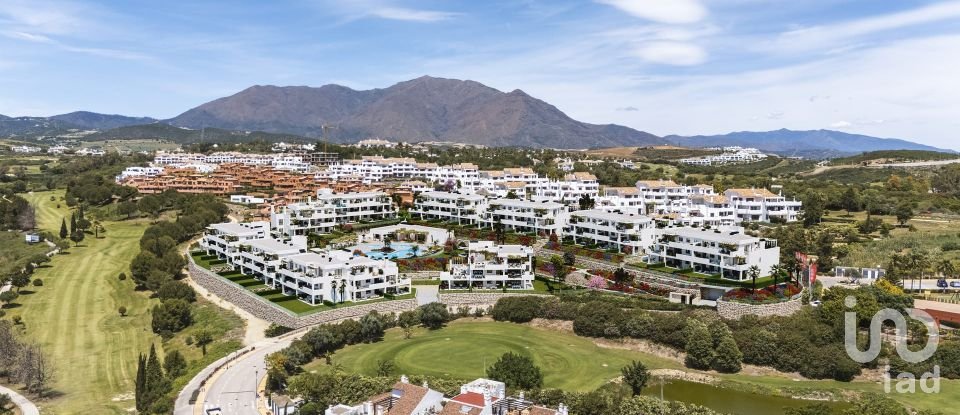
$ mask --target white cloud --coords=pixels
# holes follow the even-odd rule
[[[849,45],[850,41],[875,33],[946,20],[960,19],[960,1],[948,1],[932,4],[904,11],[841,22],[836,24],[807,27],[789,31],[782,34],[774,41],[765,47],[775,51],[786,51],[809,50],[825,48],[834,53],[847,51],[852,48],[863,46],[856,43]]]
[[[838,129],[845,129],[853,126],[853,123],[852,123],[848,121],[837,121],[829,124],[829,128]]]
[[[425,22],[433,22],[447,20],[454,18],[461,14],[457,13],[440,11],[410,9],[406,8],[388,7],[374,9],[370,11],[370,15],[386,19],[406,21]]]
[[[705,6],[697,0],[595,0],[599,3],[607,4],[636,17],[663,23],[679,24],[699,22],[707,16],[708,12]]]
[[[128,60],[148,60],[153,59],[149,56],[135,52],[117,49],[93,47],[84,47],[76,46],[59,41],[48,36],[25,32],[17,31],[11,32],[3,32],[2,35],[9,38],[48,45],[58,48],[65,51],[115,59]]]
[[[668,41],[652,41],[640,45],[635,51],[637,56],[649,62],[672,65],[683,66],[695,65],[703,63],[707,57],[706,52],[700,47],[691,43]]]

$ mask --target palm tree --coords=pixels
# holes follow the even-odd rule
[[[936,270],[940,273],[943,278],[948,278],[956,273],[956,268],[952,261],[946,259],[942,259],[936,266]]]
[[[918,251],[914,251],[909,254],[908,260],[909,268],[915,273],[919,273],[919,278],[922,284],[923,275],[925,270],[930,266],[930,260],[929,256],[926,252]],[[913,289],[913,285],[911,282],[911,289]],[[913,277],[911,280],[913,281]]]
[[[748,274],[752,279],[752,290],[754,294],[756,290],[756,281],[758,277],[759,277],[761,272],[759,267],[756,265],[752,265],[748,270]]]
[[[343,280],[340,280],[339,289],[339,298],[341,303],[345,302],[344,301],[344,298],[346,286],[346,280],[341,279]]]
[[[413,245],[410,247],[410,251],[413,257],[416,257],[418,253],[419,249],[419,246],[417,245]]]
[[[771,275],[774,279],[774,286],[776,287],[779,282],[779,277],[787,274],[787,269],[784,265],[776,264],[772,266],[770,271]]]

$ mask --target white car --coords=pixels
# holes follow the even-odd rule
[[[815,300],[810,302],[810,305],[814,307],[818,307],[821,305],[821,301],[819,300]]]

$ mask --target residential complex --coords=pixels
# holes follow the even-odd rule
[[[606,249],[616,249],[620,252],[630,253],[639,255],[643,253],[653,244],[657,234],[657,229],[653,220],[649,217],[634,213],[625,213],[618,211],[607,211],[599,209],[576,211],[571,213],[565,234],[571,237],[574,243],[583,244],[594,244]]]
[[[533,263],[534,249],[521,245],[499,245],[489,241],[475,241],[469,243],[466,259],[456,261],[451,264],[449,272],[441,272],[441,284],[449,289],[466,289],[470,288],[493,289],[514,289],[529,290],[533,289],[534,274]]]
[[[371,192],[341,193],[335,193],[326,189],[318,192],[316,198],[310,197],[307,202],[289,204],[271,212],[270,217],[272,227],[280,234],[289,236],[296,235],[305,235],[309,233],[331,233],[336,226],[352,223],[380,220],[396,217],[396,210],[391,199],[386,193],[377,191]]]
[[[481,219],[480,214],[486,210],[487,198],[476,194],[466,194],[450,192],[429,191],[418,194],[410,211],[412,216],[422,220],[440,220],[457,223],[459,225],[474,225],[479,223]]]
[[[731,206],[736,210],[736,214],[740,221],[788,222],[797,221],[802,207],[802,202],[794,200],[788,200],[781,195],[775,194],[765,189],[729,189],[723,194],[729,198]]]
[[[681,227],[671,227],[660,230],[660,234],[648,253],[647,259],[650,264],[660,263],[674,268],[691,269],[696,272],[706,274],[718,274],[723,278],[741,281],[751,278],[750,269],[755,266],[759,269],[759,276],[768,276],[772,267],[780,262],[780,250],[776,240],[760,238],[745,234],[743,228],[726,227],[715,229],[704,229]]]
[[[488,208],[481,217],[482,226],[494,227],[502,225],[506,229],[520,233],[555,234],[560,235],[566,225],[569,214],[565,205],[554,202],[538,202],[519,199],[504,198],[489,200]]]
[[[245,275],[254,277],[270,287],[281,290],[284,295],[295,296],[305,302],[315,305],[325,302],[359,301],[381,297],[386,294],[407,294],[411,292],[409,278],[400,278],[397,265],[389,260],[377,260],[339,250],[323,250],[311,251],[306,248],[306,238],[302,236],[282,240],[271,237],[269,225],[264,222],[247,223],[222,223],[209,226],[200,242],[200,247],[209,255],[215,255],[226,262],[229,267]]]
[[[769,156],[754,148],[744,148],[737,146],[711,149],[723,152],[718,155],[702,157],[688,158],[680,160],[681,163],[692,165],[700,165],[704,166],[715,165],[743,163],[753,162],[765,159]]]

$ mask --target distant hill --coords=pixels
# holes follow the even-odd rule
[[[336,126],[329,134],[332,141],[350,142],[365,138],[374,137],[405,141],[447,141],[492,146],[510,146],[576,148],[651,145],[667,143],[663,139],[648,133],[617,125],[593,125],[574,120],[555,107],[520,90],[505,93],[476,82],[426,76],[396,84],[388,88],[359,91],[337,85],[327,85],[317,88],[301,86],[284,87],[270,86],[254,86],[228,97],[217,99],[185,112],[169,121],[173,125],[195,128],[212,127],[235,130],[257,130],[319,137],[323,124]]]
[[[830,161],[832,165],[848,165],[874,163],[897,163],[946,160],[954,160],[958,158],[958,154],[954,152],[949,153],[921,150],[884,150],[878,151],[867,152],[854,156],[834,159]]]
[[[60,134],[66,132],[70,129],[75,129],[81,127],[59,120],[51,119],[44,117],[9,117],[0,115],[0,136],[13,138],[32,139],[39,136]]]
[[[88,129],[105,130],[125,126],[154,123],[158,120],[147,117],[131,117],[120,115],[101,114],[85,111],[78,111],[65,114],[57,115],[50,117],[48,119],[61,121],[74,126]]]
[[[669,141],[680,146],[698,147],[738,146],[751,147],[785,156],[800,156],[812,158],[823,158],[847,156],[869,151],[888,150],[922,150],[942,152],[955,152],[899,139],[881,138],[829,130],[798,131],[782,129],[776,131],[760,132],[736,132],[722,135],[702,136],[678,136],[674,135],[663,137]]]
[[[193,129],[178,127],[163,123],[156,123],[121,127],[96,133],[83,137],[87,141],[134,139],[162,139],[182,144],[204,142],[215,142],[219,143],[232,142],[266,141],[271,142],[311,142],[315,140],[304,137],[290,134],[277,134],[258,131],[251,132],[226,130],[217,128]]]

